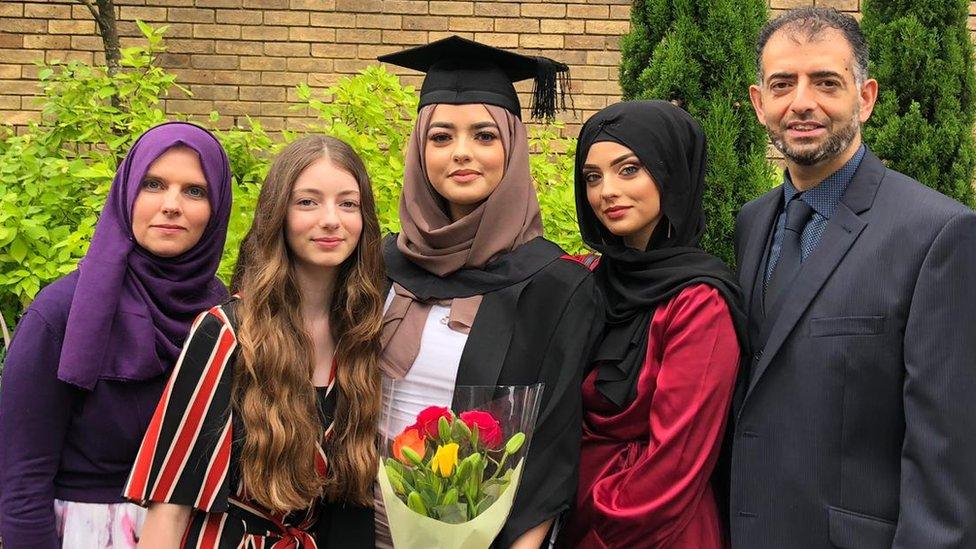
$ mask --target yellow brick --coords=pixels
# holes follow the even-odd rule
[[[261,83],[267,85],[273,85],[292,86],[297,85],[305,81],[305,73],[299,73],[272,71],[262,72]]]
[[[244,8],[265,9],[289,9],[289,0],[244,0]]]
[[[263,42],[236,40],[220,41],[215,42],[215,53],[219,54],[238,55],[263,55]]]
[[[198,84],[198,85],[189,86],[195,100],[233,100],[238,98],[238,88],[235,86]]]
[[[214,52],[214,47],[213,42],[208,40],[186,39],[171,39],[166,42],[169,51],[175,53],[193,53],[210,54]]]
[[[243,39],[248,40],[283,41],[288,40],[288,27],[272,26],[246,26],[241,29]]]
[[[821,7],[834,8],[843,11],[856,11],[859,9],[858,0],[816,0],[816,6]]]
[[[383,12],[393,14],[422,15],[428,13],[428,4],[427,0],[383,0]]]
[[[240,69],[251,71],[268,71],[282,68],[286,62],[285,58],[278,58],[262,56],[258,57],[243,56],[239,58],[240,64]]]
[[[770,0],[770,7],[773,9],[792,9],[802,7],[814,6],[813,2],[809,0]]]
[[[518,47],[519,41],[519,35],[511,33],[476,33],[475,38],[476,41],[492,46],[500,48],[514,48]]]
[[[195,5],[196,7],[209,8],[241,8],[243,5],[242,0],[195,0],[195,2],[191,2],[186,5]],[[159,3],[159,0],[154,0],[155,3]]]
[[[214,109],[223,116],[247,115],[258,111],[259,107],[259,103],[254,102],[234,101],[214,101]]]
[[[605,80],[609,78],[610,74],[607,67],[590,66],[582,65],[580,66],[573,66],[571,69],[573,80]],[[612,77],[616,78],[616,73],[614,72]]]
[[[306,57],[310,56],[310,47],[308,43],[294,42],[284,42],[280,43],[265,43],[264,50],[265,55],[287,57],[298,57],[302,56]]]
[[[4,64],[0,64],[0,79],[20,79],[22,72],[22,68],[20,65]]]
[[[540,22],[540,32],[554,34],[582,34],[585,30],[585,26],[584,21],[567,19],[542,19]]]
[[[196,38],[229,39],[241,39],[241,27],[237,25],[193,24],[193,36]]]
[[[336,29],[320,27],[289,27],[289,40],[294,41],[321,42],[334,42],[336,37]]]
[[[402,48],[396,45],[367,45],[363,44],[358,46],[357,51],[357,57],[360,59],[374,59],[380,56],[401,50]]]
[[[383,0],[336,0],[336,10],[340,11],[358,13],[379,13],[383,12]]]
[[[27,48],[46,49],[69,49],[71,46],[71,37],[63,35],[27,35],[23,37],[23,47]]]
[[[567,8],[565,4],[550,2],[544,3],[521,3],[521,13],[522,17],[541,17],[558,18],[565,17]]]
[[[517,19],[497,19],[495,22],[495,32],[538,33],[540,29],[539,21],[535,19],[530,19],[521,18]]]
[[[620,52],[590,51],[586,53],[586,60],[587,64],[608,66],[612,65],[613,66],[619,65],[620,61]]]
[[[68,20],[48,20],[47,25],[47,31],[52,34],[90,34],[95,32],[95,24],[93,20],[82,21]],[[5,22],[5,30],[16,32],[16,29],[11,29],[9,23]],[[44,21],[37,21],[43,27]]]
[[[449,21],[449,30],[465,31],[470,32],[481,32],[492,31],[494,28],[494,23],[492,19],[488,18],[466,17],[451,17]]]
[[[263,23],[262,14],[260,11],[237,9],[239,10],[229,9],[216,10],[216,23],[224,23],[250,25],[255,25]]]
[[[24,4],[10,2],[8,3],[0,3],[0,17],[20,17],[24,15]]]
[[[191,56],[187,54],[162,53],[158,58],[158,62],[160,66],[168,68],[183,67],[189,67],[191,64]]]
[[[209,114],[213,109],[213,101],[203,101],[194,99],[192,100],[166,100],[165,103],[168,111],[173,112],[177,112],[187,114]]]
[[[387,30],[382,31],[382,43],[387,44],[410,45],[422,45],[428,43],[428,33],[425,31],[388,30]]]
[[[24,5],[23,10],[23,15],[28,18],[59,19],[71,19],[71,7],[66,5],[38,4],[29,3]]]
[[[239,65],[239,57],[231,55],[198,55],[192,55],[191,65],[194,69],[236,69]]]
[[[327,59],[322,59],[307,57],[301,58],[291,58],[287,59],[285,69],[290,72],[303,72],[307,73],[331,69],[331,60]]]
[[[364,43],[377,43],[380,41],[382,34],[380,30],[346,29],[336,29],[336,42],[343,43],[359,44]]]
[[[356,14],[356,26],[359,28],[386,29],[398,29],[402,28],[402,17],[398,15]]]
[[[586,34],[620,35],[629,32],[629,21],[586,21]]]
[[[605,36],[588,35],[574,35],[565,37],[565,47],[569,49],[576,49],[593,50],[604,49]]]
[[[612,20],[629,20],[631,8],[629,5],[617,5],[613,6],[610,6],[610,10],[609,17]]]
[[[147,22],[166,21],[167,17],[167,8],[132,6],[122,6],[120,9],[120,19],[129,20],[141,20]]]
[[[473,15],[474,11],[474,2],[459,0],[443,1],[445,0],[431,0],[429,3],[429,13],[433,15]]]
[[[43,50],[15,49],[17,50],[4,50],[1,52],[5,63],[10,63],[31,64],[45,57]],[[0,38],[4,37],[0,34]]]
[[[520,17],[520,8],[518,3],[484,2],[476,2],[474,6],[474,14],[479,16],[502,17]]]
[[[242,86],[239,90],[239,99],[243,101],[285,101],[286,97],[285,88],[265,86]]]
[[[168,20],[172,22],[211,23],[215,21],[215,11],[212,9],[186,8],[167,8],[168,12]]]
[[[263,20],[265,24],[292,26],[308,26],[310,21],[309,12],[288,10],[278,11],[268,10],[263,12]]]
[[[250,71],[236,70],[232,71],[224,70],[213,71],[213,79],[216,84],[243,85],[255,85],[260,84],[260,77],[261,73],[257,71]]]
[[[102,39],[97,36],[71,36],[70,48],[75,50],[92,51],[104,51],[104,45]]]
[[[563,35],[525,34],[520,36],[520,46],[524,48],[562,48],[564,45]]]
[[[23,48],[23,37],[20,35],[10,34],[4,33],[0,33],[0,48],[13,48],[18,49]]]
[[[569,5],[567,8],[567,12],[566,16],[570,18],[593,19],[605,19],[609,17],[609,7],[605,5]]]
[[[326,58],[330,59],[341,58],[356,58],[356,44],[316,43],[311,45],[311,56],[318,58]]]
[[[312,13],[310,17],[310,26],[327,27],[350,28],[355,27],[356,21],[354,14],[338,13]]]
[[[474,40],[474,33],[469,32],[457,31],[429,31],[429,41],[433,42],[441,39],[446,38],[453,36],[459,36],[470,40]]]
[[[336,0],[290,0],[289,7],[292,9],[300,9],[314,11],[335,11],[336,7]]]
[[[264,129],[268,131],[279,131],[285,128],[284,119],[280,117],[271,117],[257,116],[252,118],[256,121],[261,124]]]
[[[426,16],[404,16],[402,20],[402,30],[446,31],[449,27],[449,23],[450,19],[448,17]]]
[[[376,64],[375,60],[343,59],[338,59],[334,61],[335,72],[345,74],[350,74],[358,72],[372,65]]]

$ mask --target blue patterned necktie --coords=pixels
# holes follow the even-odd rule
[[[785,223],[780,254],[766,288],[764,306],[768,318],[771,312],[778,311],[783,297],[788,293],[788,289],[800,269],[802,259],[801,238],[804,228],[812,217],[813,209],[797,195],[787,205]]]

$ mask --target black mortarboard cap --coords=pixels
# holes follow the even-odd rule
[[[429,44],[378,57],[379,61],[427,73],[420,91],[420,107],[436,103],[457,104],[482,103],[501,106],[521,119],[521,107],[513,83],[532,78],[536,81],[533,93],[532,118],[551,120],[557,110],[564,110],[569,67],[564,64],[545,57],[531,57],[486,45],[457,36],[451,36]]]

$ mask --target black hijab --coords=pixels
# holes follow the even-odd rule
[[[630,101],[612,105],[595,114],[582,126],[576,151],[575,191],[578,220],[583,242],[603,255],[595,273],[606,298],[607,327],[595,358],[599,372],[595,386],[607,399],[622,407],[635,398],[638,379],[648,346],[649,325],[658,304],[665,303],[687,286],[703,283],[717,289],[728,304],[740,343],[746,345],[746,325],[740,290],[733,274],[720,259],[701,250],[699,246],[705,226],[702,198],[705,184],[706,154],[705,136],[700,126],[687,112],[666,101]],[[582,169],[591,145],[604,141],[615,142],[632,150],[656,182],[661,198],[661,217],[645,252],[628,247],[599,221],[588,203]]]

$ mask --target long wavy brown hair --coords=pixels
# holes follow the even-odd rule
[[[233,376],[234,411],[243,422],[245,436],[241,453],[241,476],[249,496],[270,510],[285,511],[306,508],[315,498],[323,495],[330,500],[372,505],[372,486],[377,469],[376,432],[380,402],[379,337],[383,313],[381,235],[369,178],[362,161],[349,145],[330,136],[310,136],[291,143],[276,156],[259,194],[253,224],[242,244],[232,286],[240,295],[238,336],[240,351]],[[338,399],[331,438],[324,444],[329,473],[322,479],[315,469],[316,444],[323,436],[312,379],[314,356],[313,343],[305,328],[294,267],[285,238],[285,223],[294,183],[303,170],[323,157],[354,176],[359,186],[363,229],[356,250],[340,265],[329,316],[337,363]]]

